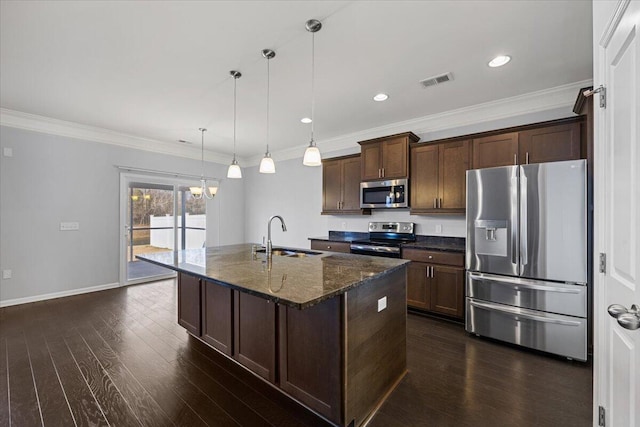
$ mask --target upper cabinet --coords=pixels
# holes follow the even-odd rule
[[[563,125],[553,126],[523,131],[519,133],[519,164],[539,163],[566,160],[574,160],[580,158],[581,141],[580,140],[580,123],[573,123]]]
[[[370,210],[362,210],[360,207],[360,187],[361,165],[360,155],[347,156],[323,160],[323,203],[322,214],[365,214],[370,213]]]
[[[466,172],[469,168],[471,151],[471,140],[465,140],[438,144],[416,144],[411,147],[411,204],[411,214],[432,213],[464,213],[466,201]]]
[[[473,139],[473,157],[472,168],[476,169],[503,166],[558,161],[579,159],[581,155],[581,124],[573,118],[570,122],[564,121],[565,123],[528,126],[517,132],[511,132],[476,138]]]
[[[496,135],[473,139],[473,168],[475,169],[514,165],[518,163],[518,146],[519,136],[517,132]]]
[[[361,177],[362,181],[367,181],[385,179],[393,179],[408,178],[409,174],[409,143],[418,141],[419,137],[410,132],[359,142],[361,146]]]

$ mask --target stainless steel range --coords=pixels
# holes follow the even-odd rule
[[[415,224],[407,222],[370,222],[368,227],[369,235],[369,239],[359,240],[351,242],[351,253],[396,258],[401,258],[401,244],[407,242],[412,242],[416,240],[415,229]]]

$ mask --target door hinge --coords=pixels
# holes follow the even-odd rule
[[[605,418],[605,408],[601,406],[599,406],[598,415],[598,425],[602,427],[605,427],[606,423]]]
[[[602,273],[606,273],[606,253],[600,253],[599,256],[599,272]]]
[[[602,85],[601,85],[597,88],[584,91],[583,94],[586,98],[587,97],[594,95],[595,93],[599,93],[600,108],[606,108],[606,88]]]

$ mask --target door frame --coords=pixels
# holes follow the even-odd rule
[[[609,357],[608,346],[608,325],[611,319],[607,312],[607,300],[608,292],[606,280],[610,265],[606,266],[604,274],[599,271],[599,254],[610,254],[613,248],[609,247],[609,240],[607,236],[609,217],[606,194],[612,175],[610,167],[611,148],[608,137],[610,133],[607,109],[598,107],[598,100],[594,100],[594,228],[593,301],[594,346],[593,363],[593,426],[599,426],[599,409],[601,405],[605,410],[605,425],[611,424],[610,413],[612,402],[609,393],[610,374],[613,364]],[[594,87],[606,86],[611,83],[608,73],[606,50],[615,32],[623,20],[628,18],[627,10],[631,0],[618,0],[604,29],[594,27],[593,51],[594,55]],[[600,35],[595,32],[603,30]],[[610,94],[606,93],[608,99]]]
[[[177,222],[178,202],[177,193],[180,187],[190,186],[195,183],[198,184],[198,180],[185,178],[160,176],[155,174],[147,174],[138,172],[120,171],[119,214],[120,221],[119,231],[120,235],[119,240],[120,249],[119,254],[119,282],[120,286],[125,286],[159,280],[175,278],[177,274],[174,272],[149,278],[143,278],[128,280],[127,275],[127,233],[129,186],[131,182],[147,182],[155,184],[172,186],[174,194],[173,208],[174,226],[174,242],[178,243],[178,226]]]

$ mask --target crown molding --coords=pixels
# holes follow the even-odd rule
[[[103,143],[146,151],[163,154],[199,160],[201,159],[201,151],[199,147],[161,141],[116,132],[108,129],[80,124],[18,111],[4,108],[0,108],[0,125],[53,135],[67,137],[82,140]],[[204,157],[206,161],[222,164],[230,163],[231,156],[205,150]],[[243,159],[238,159],[242,163]]]
[[[508,98],[501,99],[419,118],[403,121],[316,142],[321,151],[325,154],[339,151],[345,154],[360,152],[356,142],[408,131],[421,135],[431,132],[461,127],[539,112],[567,107],[569,113],[574,104],[576,93],[579,89],[592,84],[592,80],[585,80],[569,84]],[[187,146],[125,134],[102,128],[84,125],[4,108],[0,108],[0,125],[54,135],[109,144],[163,154],[200,160],[200,150],[194,146]],[[303,156],[306,144],[271,153],[274,160],[279,161],[299,158]],[[205,149],[205,160],[220,164],[228,164],[230,156]],[[263,154],[244,158],[238,157],[238,161],[246,167],[258,166]]]
[[[451,129],[535,113],[567,107],[567,113],[571,113],[571,109],[575,103],[576,93],[582,88],[592,84],[592,80],[584,80],[577,82],[516,96],[488,102],[432,115],[386,125],[325,140],[317,140],[316,143],[323,155],[339,151],[343,154],[355,153],[361,151],[356,142],[409,131],[419,135],[442,130]],[[272,152],[272,157],[276,162],[298,158],[303,156],[306,145],[301,145],[289,149]],[[257,155],[246,159],[245,166],[257,166],[263,156]]]

